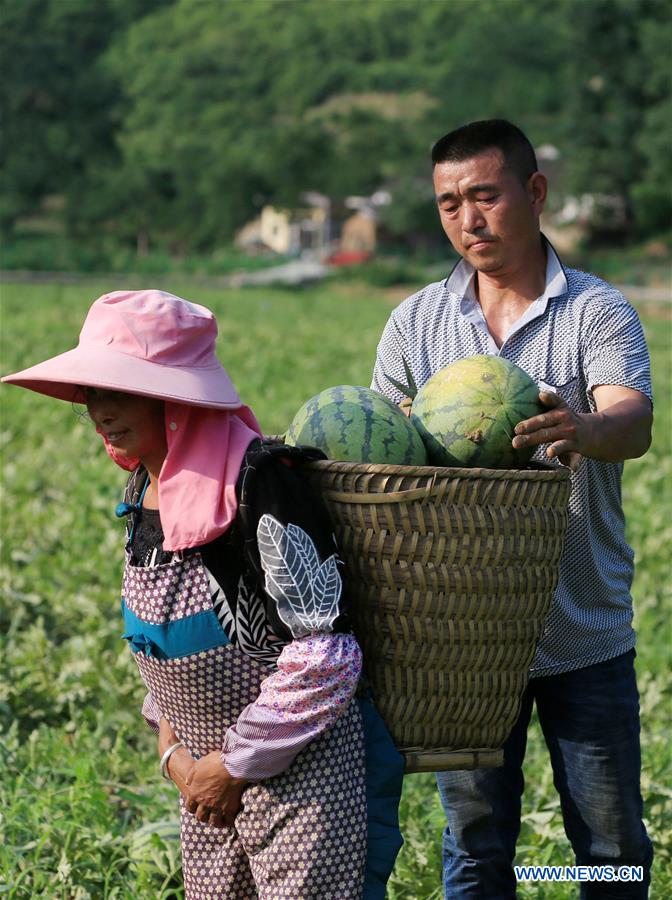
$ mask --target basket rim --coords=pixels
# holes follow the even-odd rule
[[[373,474],[448,479],[482,480],[539,481],[561,482],[570,480],[571,472],[565,466],[548,464],[540,462],[526,469],[499,469],[395,465],[354,462],[326,459],[303,463],[306,468],[318,472],[339,472],[357,475]]]

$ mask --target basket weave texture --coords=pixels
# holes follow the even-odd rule
[[[370,465],[327,460],[305,464],[304,471],[326,502],[344,562],[356,634],[363,649],[367,675],[374,700],[398,748],[406,756],[407,772],[501,765],[501,748],[517,717],[528,671],[555,590],[566,525],[570,483],[568,470],[550,466],[518,470],[496,470]]]

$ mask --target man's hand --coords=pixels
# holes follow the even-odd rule
[[[597,412],[579,413],[571,409],[560,396],[552,392],[541,391],[539,398],[548,411],[519,423],[515,428],[514,447],[535,446],[545,443],[551,443],[546,452],[549,457],[555,457],[575,471],[582,456],[604,462],[617,463],[644,455],[649,446],[651,439],[652,409],[649,399],[639,391],[619,385],[597,385],[592,390]]]
[[[541,391],[539,395],[540,402],[550,410],[521,422],[514,429],[516,435],[512,442],[514,448],[532,447],[547,443],[551,444],[546,451],[547,456],[558,458],[561,463],[576,471],[585,448],[590,445],[590,419],[587,414],[578,413],[571,409],[560,396],[552,392]]]
[[[199,821],[208,822],[217,827],[232,826],[241,806],[241,795],[248,782],[230,775],[221,760],[220,751],[214,751],[195,761],[186,777],[186,790],[185,797],[187,810],[192,812]]]
[[[406,416],[410,417],[412,404],[413,400],[409,397],[406,397],[398,404],[400,409]]]

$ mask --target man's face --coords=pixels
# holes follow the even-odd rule
[[[454,249],[479,271],[495,275],[504,275],[519,268],[539,245],[539,218],[546,195],[546,179],[539,173],[535,173],[524,186],[514,171],[505,167],[501,152],[493,148],[461,162],[445,162],[437,164],[434,169],[434,187],[442,226]]]

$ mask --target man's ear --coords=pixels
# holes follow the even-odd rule
[[[538,171],[530,176],[527,183],[527,190],[529,198],[535,213],[538,217],[543,210],[546,201],[548,184],[546,176]]]

